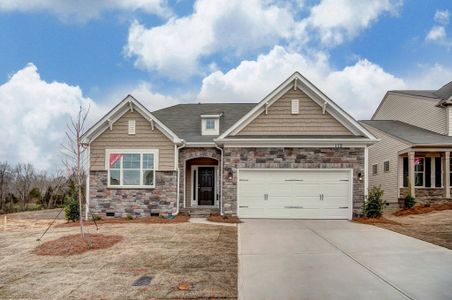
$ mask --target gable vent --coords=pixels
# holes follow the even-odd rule
[[[294,114],[299,114],[299,101],[298,99],[294,99],[292,100],[291,101],[291,113]]]
[[[128,134],[132,135],[135,134],[136,130],[136,121],[134,120],[129,120],[128,123]]]

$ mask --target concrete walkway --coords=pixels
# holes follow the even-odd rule
[[[432,299],[452,299],[452,251],[447,249],[390,231],[368,225],[358,224],[346,221],[278,220],[245,220],[239,227],[239,299],[244,300],[261,299]]]

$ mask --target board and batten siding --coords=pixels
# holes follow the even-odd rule
[[[397,203],[398,199],[399,186],[400,177],[403,171],[399,169],[399,157],[398,152],[409,147],[410,145],[383,132],[367,124],[363,124],[371,133],[381,140],[368,148],[368,177],[369,189],[375,186],[380,186],[384,191],[383,199],[388,203]],[[378,164],[378,175],[373,175],[372,165]],[[384,162],[389,160],[389,172],[384,172]]]
[[[327,112],[324,115],[320,106],[300,90],[290,90],[268,108],[267,113],[263,112],[257,117],[243,128],[237,135],[352,135],[352,133]],[[292,114],[291,103],[293,99],[299,99],[299,114]]]
[[[373,117],[372,120],[397,120],[432,131],[442,134],[447,134],[446,109],[437,107],[436,106],[438,102],[434,99],[430,100],[421,99],[415,96],[403,95],[404,94],[389,93],[379,109]]]
[[[151,125],[141,114],[134,111],[129,111],[123,115],[120,119],[113,124],[112,130],[107,129],[90,144],[90,169],[93,171],[105,170],[105,149],[159,149],[159,163],[158,170],[174,170],[175,151],[173,143],[155,126],[153,131]],[[128,135],[128,120],[136,120],[136,133],[132,135]]]

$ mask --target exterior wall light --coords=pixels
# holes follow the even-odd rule
[[[233,178],[233,173],[231,169],[228,173],[228,177],[227,175],[228,180],[230,180],[230,182]]]
[[[360,171],[358,174],[358,180],[361,181],[363,180],[363,175]]]

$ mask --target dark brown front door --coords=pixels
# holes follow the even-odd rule
[[[215,195],[215,176],[214,167],[198,167],[198,205],[214,205]]]

